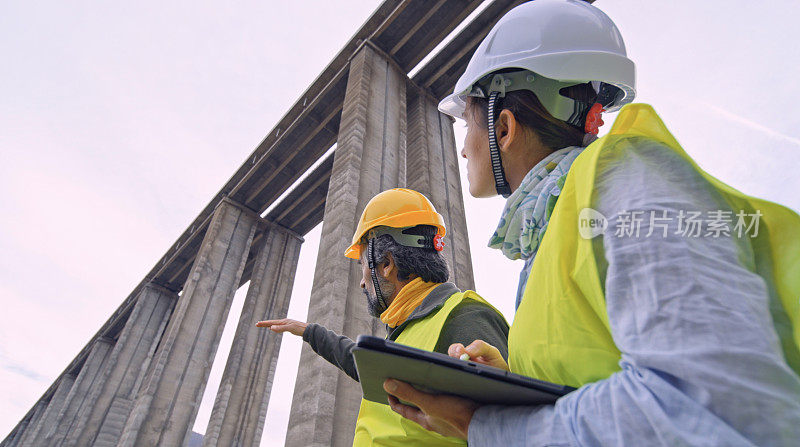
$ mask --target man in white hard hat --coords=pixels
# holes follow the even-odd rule
[[[579,388],[553,404],[526,407],[482,406],[458,397],[429,395],[392,379],[383,384],[389,393],[418,407],[405,406],[392,399],[392,409],[425,427],[469,440],[469,446],[607,445],[611,446],[692,445],[747,446],[800,444],[800,216],[785,207],[742,194],[701,170],[679,145],[650,105],[631,103],[635,91],[633,67],[615,24],[596,7],[577,0],[537,0],[516,7],[498,22],[477,49],[453,94],[440,103],[440,111],[466,119],[467,135],[462,153],[468,161],[470,192],[475,197],[508,196],[507,204],[490,244],[511,259],[524,259],[514,321],[508,336],[509,363],[477,346],[451,346],[450,355],[484,356],[485,363],[539,379]],[[595,141],[603,110],[620,110],[609,133]]]

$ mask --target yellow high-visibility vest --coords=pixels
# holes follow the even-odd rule
[[[451,437],[446,437],[425,429],[415,422],[403,418],[388,406],[362,399],[355,430],[354,447],[378,446],[387,447],[404,446],[447,447],[467,445],[466,441]],[[453,309],[465,299],[471,299],[493,307],[475,292],[470,290],[452,294],[440,309],[433,314],[409,324],[397,338],[395,342],[429,351],[434,350],[447,318]]]
[[[758,235],[750,240],[753,249],[756,271],[766,282],[774,299],[781,303],[790,323],[776,328],[786,361],[795,372],[800,373],[800,216],[783,206],[768,201],[750,197],[726,185],[700,169],[672,136],[651,106],[644,104],[631,104],[622,108],[610,132],[587,147],[576,159],[570,169],[533,264],[523,297],[509,334],[509,364],[512,371],[543,380],[576,387],[606,378],[619,369],[620,353],[612,338],[603,290],[596,256],[602,256],[602,238],[584,239],[579,234],[579,212],[585,208],[596,208],[592,200],[599,154],[612,155],[626,145],[619,143],[631,137],[646,137],[664,144],[686,160],[727,202],[733,210],[757,210],[762,213]]]

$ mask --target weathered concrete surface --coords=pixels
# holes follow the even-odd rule
[[[26,439],[31,439],[31,437],[35,435],[35,429],[37,425],[42,418],[44,413],[48,407],[49,401],[41,400],[36,403],[32,416],[26,422],[25,427],[19,427],[12,443],[10,439],[8,443],[0,443],[0,447],[22,446]]]
[[[40,400],[35,405],[32,412],[30,412],[18,423],[7,437],[0,442],[0,447],[20,447],[26,437],[30,437],[33,429],[41,418],[42,414],[47,407],[48,401]]]
[[[16,447],[19,445],[30,422],[30,419],[23,419],[11,432],[7,437],[0,442],[0,447]]]
[[[474,289],[474,280],[458,163],[458,157],[451,118],[439,112],[435,99],[421,89],[410,83],[407,87],[407,120],[408,124],[407,165],[407,187],[423,193],[431,200],[439,213],[443,215],[447,229],[444,254],[450,268],[450,280],[463,290]]]
[[[42,445],[53,446],[60,446],[64,444],[65,439],[71,432],[80,430],[81,421],[85,420],[86,414],[92,407],[95,402],[104,381],[104,372],[108,365],[108,360],[114,345],[114,341],[106,338],[98,338],[80,370],[74,383],[58,416],[56,424],[52,427],[48,427]]]
[[[196,416],[233,297],[239,283],[259,217],[254,213],[226,199],[216,209],[186,284],[175,308],[125,427],[119,446],[181,446],[188,434]]]
[[[24,447],[32,447],[44,445],[44,440],[49,428],[55,427],[59,415],[74,384],[76,379],[75,375],[69,374],[60,377],[56,390],[50,400],[40,420],[32,430],[28,436],[27,434],[21,445]]]
[[[229,356],[202,445],[206,447],[250,446],[256,447],[260,444],[269,398],[282,337],[264,328],[254,327],[258,320],[285,318],[288,310],[302,239],[273,225],[261,239],[250,284]]]
[[[105,380],[93,407],[86,418],[83,427],[70,433],[65,444],[71,446],[115,446],[119,440],[132,405],[157,346],[177,300],[177,295],[173,292],[156,285],[149,284],[140,293],[131,314],[119,336],[109,359]]]
[[[334,163],[326,202],[322,233],[309,309],[308,320],[350,337],[378,333],[377,320],[368,315],[365,298],[360,288],[361,271],[357,263],[342,256],[355,230],[356,222],[368,200],[381,191],[405,185],[406,169],[406,76],[381,54],[370,46],[366,45],[352,58]],[[314,353],[306,344],[302,351],[285,446],[294,447],[351,446],[361,394],[358,384]]]

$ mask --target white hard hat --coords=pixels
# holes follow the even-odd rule
[[[613,90],[604,106],[605,111],[613,111],[633,100],[635,93],[635,65],[627,56],[623,40],[615,24],[601,10],[581,0],[535,0],[515,7],[499,20],[475,51],[464,73],[457,82],[453,93],[440,102],[438,110],[451,116],[463,117],[467,95],[484,96],[486,92],[476,88],[481,84],[496,91],[490,84],[500,83],[503,95],[508,91],[526,89],[534,92],[548,111],[557,118],[565,120],[573,113],[572,100],[558,94],[560,87],[592,82],[596,90],[602,90],[603,84]],[[489,75],[502,70],[508,72],[514,69],[525,70],[534,74],[521,77],[494,79]],[[543,82],[537,86],[537,79]]]

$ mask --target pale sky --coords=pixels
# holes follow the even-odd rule
[[[13,0],[0,3],[0,222],[0,437],[4,438],[288,109],[379,4],[373,0],[278,2],[29,2]],[[617,23],[638,72],[638,101],[652,104],[690,155],[707,171],[746,193],[800,209],[800,111],[800,53],[795,28],[800,19],[796,1],[671,1],[599,0],[595,3]],[[511,319],[520,265],[485,247],[503,207],[502,198],[474,200],[464,191],[477,289]],[[287,334],[283,343],[262,445],[281,445],[285,435],[301,340]],[[306,237],[288,316],[305,320],[320,231],[319,227]],[[237,294],[194,430],[204,433],[245,291],[243,287]],[[463,142],[463,122],[455,123],[458,149]],[[610,115],[600,133],[610,128]]]

